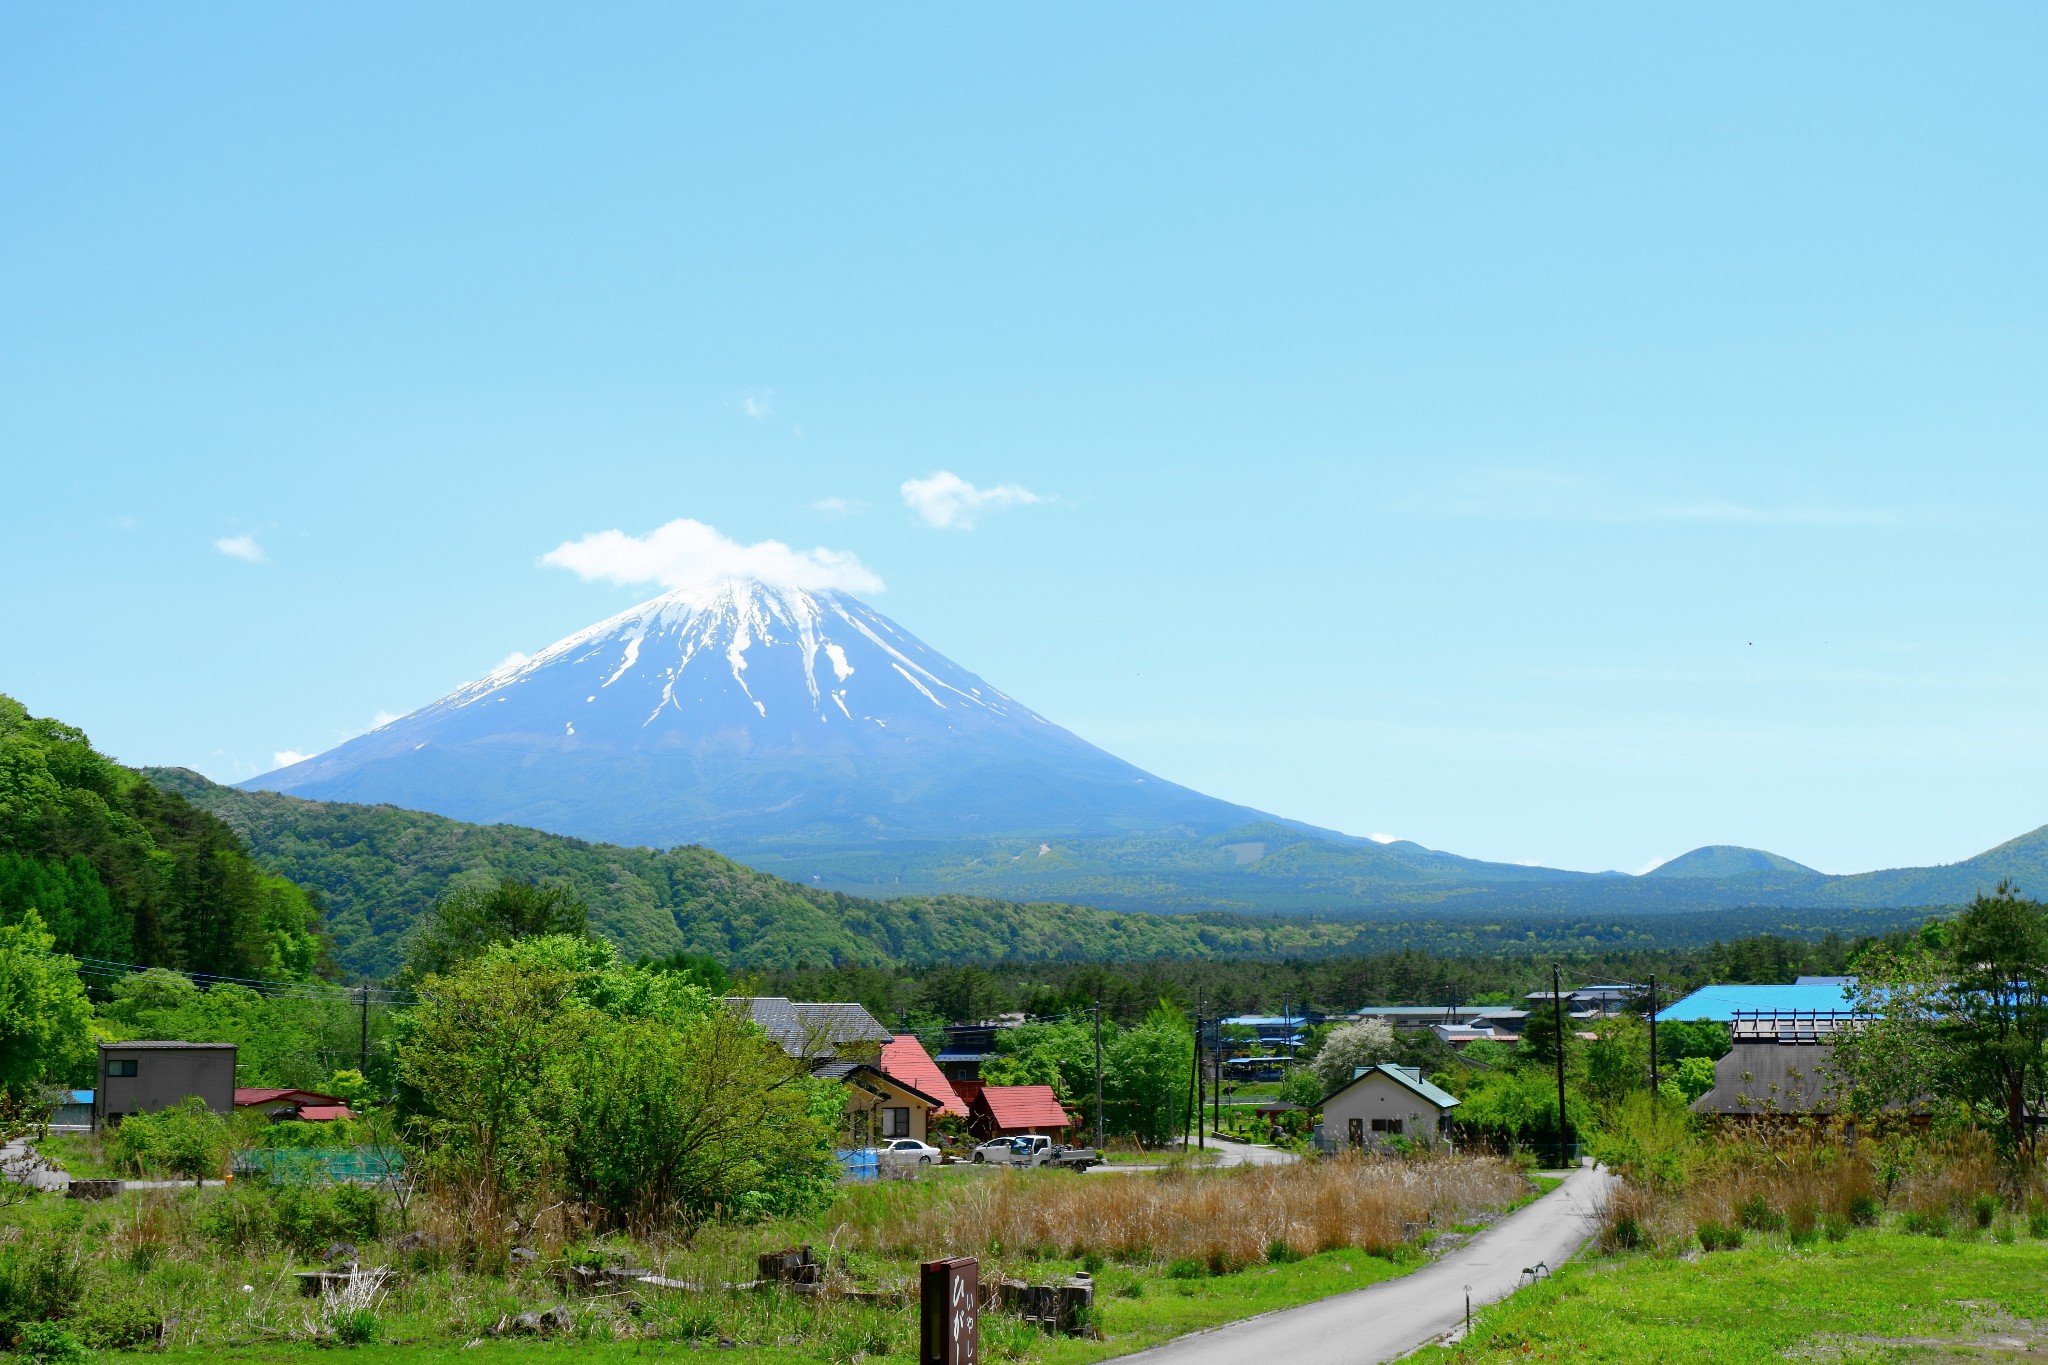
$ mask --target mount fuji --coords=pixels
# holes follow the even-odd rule
[[[329,751],[242,784],[314,799],[394,804],[479,823],[513,823],[604,842],[662,846],[700,841],[733,853],[891,841],[950,841],[993,836],[1063,838],[1176,832],[1198,838],[1275,818],[1162,780],[1089,744],[953,662],[851,595],[734,577],[706,588],[677,590],[635,606]],[[1302,834],[1343,839],[1293,822],[1279,822]]]

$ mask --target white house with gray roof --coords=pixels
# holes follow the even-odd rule
[[[1320,1105],[1323,1117],[1319,1144],[1326,1150],[1367,1150],[1385,1145],[1389,1139],[1400,1137],[1427,1147],[1449,1137],[1450,1114],[1461,1101],[1423,1078],[1419,1068],[1382,1063],[1356,1069],[1351,1080],[1324,1097]]]

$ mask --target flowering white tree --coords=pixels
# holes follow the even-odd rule
[[[1394,1038],[1392,1026],[1383,1020],[1374,1019],[1341,1026],[1331,1031],[1310,1065],[1329,1092],[1350,1080],[1357,1068],[1370,1066],[1392,1058]]]

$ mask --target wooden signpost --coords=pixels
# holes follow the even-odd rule
[[[978,1260],[970,1256],[922,1263],[920,1285],[920,1305],[921,1341],[919,1365],[978,1365],[978,1311],[979,1301]]]

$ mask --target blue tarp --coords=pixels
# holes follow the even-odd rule
[[[835,1151],[835,1155],[843,1168],[843,1178],[855,1181],[875,1181],[879,1174],[879,1150],[872,1148]]]
[[[1704,986],[1656,1013],[1657,1021],[1701,1021],[1732,1022],[1738,1015],[1758,1012],[1849,1013],[1855,1009],[1843,984],[1724,984]]]

